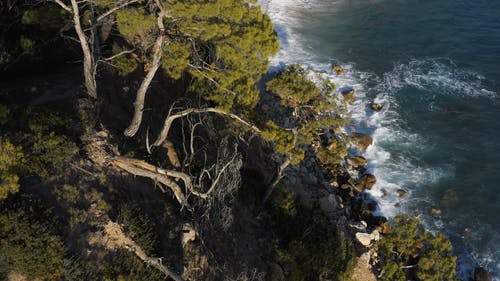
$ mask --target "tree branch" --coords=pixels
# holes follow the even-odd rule
[[[185,175],[178,175],[183,173],[173,171],[170,173],[162,169],[145,162],[141,160],[135,159],[118,156],[113,159],[113,163],[118,167],[134,175],[150,178],[156,182],[159,182],[169,187],[173,193],[179,203],[183,206],[188,206],[187,200],[179,185],[173,180],[169,178],[169,176],[183,179],[186,185],[186,177],[190,180],[189,176]]]
[[[109,222],[104,226],[104,230],[107,236],[111,239],[115,241],[120,247],[125,248],[132,252],[140,259],[147,264],[152,266],[167,276],[175,281],[183,281],[182,277],[172,270],[167,267],[162,263],[161,258],[156,258],[148,256],[141,247],[125,234],[121,225],[111,221],[107,221]]]
[[[109,10],[105,13],[99,16],[96,21],[99,23],[100,22],[105,18],[110,15],[116,11],[129,5],[135,3],[139,1],[137,0],[132,0],[117,6]]]
[[[152,65],[148,72],[146,76],[143,80],[138,90],[136,95],[136,99],[134,103],[134,115],[132,120],[128,128],[124,130],[124,135],[128,137],[134,136],[137,132],[139,128],[142,121],[143,111],[146,93],[158,69],[159,69],[162,55],[164,35],[164,31],[163,18],[165,17],[166,13],[161,4],[158,0],[156,5],[160,8],[160,12],[157,18],[157,23],[160,33],[154,44],[153,49],[153,58]]]
[[[220,109],[214,108],[190,108],[185,110],[184,110],[172,115],[169,115],[166,119],[163,126],[162,130],[156,140],[153,144],[153,146],[159,146],[167,139],[170,128],[172,124],[176,119],[187,116],[187,115],[195,113],[214,113],[222,115],[234,119],[247,126],[251,129],[259,133],[262,131],[257,127],[248,122],[237,115],[225,111]]]
[[[72,14],[73,14],[73,12],[71,8],[67,5],[65,4],[60,0],[54,0],[55,4],[56,3],[65,10]]]

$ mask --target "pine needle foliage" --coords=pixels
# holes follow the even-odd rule
[[[383,280],[388,281],[419,280],[424,281],[455,281],[456,267],[456,258],[452,253],[452,246],[450,241],[441,233],[434,235],[426,231],[416,218],[406,215],[395,216],[393,232],[381,239],[378,245],[378,252],[383,259],[383,269],[384,271]]]

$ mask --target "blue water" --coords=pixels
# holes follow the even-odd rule
[[[346,75],[339,76],[328,74],[338,87],[351,86],[356,89],[359,99],[351,109],[353,116],[352,130],[364,131],[373,135],[376,143],[364,154],[370,161],[369,169],[379,180],[371,193],[380,203],[380,212],[388,216],[404,212],[416,214],[431,231],[444,231],[453,242],[459,259],[460,272],[459,277],[466,278],[476,264],[486,267],[494,276],[496,281],[500,278],[500,1],[492,0],[463,1],[459,0],[422,1],[412,0],[363,0],[337,1],[315,0],[305,1],[273,0],[263,5],[274,21],[282,42],[282,50],[272,63],[300,63],[328,73],[331,61],[344,65],[347,71]],[[373,101],[381,102],[385,108],[380,112],[374,113],[366,109],[367,104]],[[395,193],[400,187],[410,193],[402,199]],[[442,215],[437,217],[430,214],[431,207],[442,210]],[[389,194],[385,197],[382,190]]]

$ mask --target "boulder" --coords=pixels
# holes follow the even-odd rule
[[[373,141],[372,137],[368,135],[360,133],[354,132],[353,132],[350,137],[351,139],[351,143],[358,148],[363,151],[365,151],[368,147],[368,146],[372,145]]]
[[[360,242],[360,244],[366,247],[368,247],[371,243],[371,239],[372,241],[371,235],[367,233],[365,233],[359,232],[355,234],[356,239]]]
[[[440,209],[436,208],[432,208],[430,214],[431,212],[431,215],[435,216],[439,216],[443,213],[442,212]]]
[[[353,187],[351,185],[347,184],[343,184],[339,187],[344,190],[350,189]]]
[[[381,224],[375,229],[377,229],[379,233],[383,234],[387,234],[391,233],[392,229],[392,227],[390,223],[389,222],[385,222]]]
[[[384,107],[381,104],[377,103],[372,103],[368,106],[374,111],[379,111]]]
[[[476,267],[474,271],[474,281],[492,281],[492,277],[484,268],[480,267]]]
[[[398,195],[398,197],[404,197],[407,193],[407,191],[403,189],[399,189],[396,191]]]
[[[348,224],[348,227],[356,232],[366,232],[367,224],[365,221],[362,221],[358,222],[352,222]]]
[[[371,189],[376,182],[376,178],[374,175],[368,174],[364,174],[360,179],[359,184],[358,186],[360,187],[361,191],[365,189]]]
[[[324,197],[320,199],[319,200],[319,205],[323,212],[327,213],[331,213],[336,211],[339,206],[339,205],[334,194],[330,194],[330,195]]]
[[[347,88],[349,89],[342,90],[341,93],[344,99],[348,104],[352,104],[356,99],[355,92],[355,90],[351,88]]]
[[[335,64],[333,64],[332,67],[332,71],[336,73],[337,75],[341,75],[345,74],[345,71],[342,66]]]
[[[380,239],[380,235],[379,231],[375,229],[372,233],[370,233],[371,240],[376,241],[378,241]]]
[[[381,194],[382,192],[381,198],[383,198],[387,196],[388,194],[387,190],[383,189],[381,189]]]
[[[455,206],[459,203],[460,200],[458,195],[455,191],[454,189],[447,189],[444,194],[441,201],[443,205],[449,208]]]
[[[360,156],[351,156],[353,157],[348,157],[347,160],[348,164],[349,164],[354,167],[359,167],[366,166],[367,162],[367,161],[364,157]]]

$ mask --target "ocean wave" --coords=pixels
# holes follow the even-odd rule
[[[354,63],[337,61],[333,58],[326,58],[312,52],[295,27],[300,26],[307,17],[321,9],[322,1],[262,0],[263,8],[270,16],[275,24],[281,43],[281,49],[278,55],[271,59],[272,69],[277,70],[288,64],[297,63],[309,69],[312,81],[317,77],[331,80],[337,88],[350,87],[355,90],[357,99],[348,109],[352,119],[345,131],[349,133],[354,131],[368,133],[373,137],[373,144],[362,154],[369,160],[368,171],[376,176],[377,182],[368,193],[379,202],[377,213],[391,218],[400,213],[420,213],[419,217],[430,230],[444,230],[449,223],[435,218],[431,219],[429,215],[415,209],[417,205],[424,206],[439,206],[427,191],[422,189],[437,183],[443,178],[452,177],[455,173],[453,165],[430,166],[422,165],[419,159],[420,155],[433,147],[425,135],[418,134],[409,129],[401,112],[405,111],[398,99],[402,89],[410,88],[417,89],[419,93],[435,95],[445,95],[463,98],[495,98],[496,93],[486,89],[484,77],[478,73],[460,68],[450,60],[445,58],[410,59],[404,62],[395,63],[393,69],[381,75],[370,72],[359,71]],[[477,262],[497,274],[500,272],[499,264],[494,260],[500,253],[494,252],[495,247],[490,248],[494,250],[483,249],[459,255],[458,263],[459,267],[458,277],[467,280]],[[331,69],[332,62],[342,65],[346,73],[342,75],[335,75]],[[380,103],[384,107],[378,112],[370,111],[369,104],[373,102]],[[427,104],[429,111],[438,111],[439,107],[431,101]],[[398,191],[402,189],[407,192],[405,196],[400,196]],[[494,243],[500,242],[497,238]]]
[[[485,77],[476,72],[463,69],[454,64],[452,60],[445,58],[430,58],[428,59],[413,59],[406,63],[400,63],[395,65],[393,70],[385,74],[383,78],[383,83],[380,84],[383,90],[394,92],[398,91],[405,87],[413,87],[423,91],[431,91],[435,93],[442,94],[458,95],[462,97],[479,97],[496,98],[496,92],[485,89]]]

